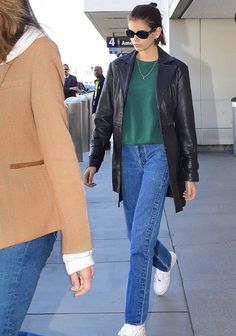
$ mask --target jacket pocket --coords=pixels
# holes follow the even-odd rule
[[[44,164],[44,160],[38,160],[40,161],[26,162],[22,163],[18,163],[10,164],[10,169],[17,169],[29,167],[42,165]]]

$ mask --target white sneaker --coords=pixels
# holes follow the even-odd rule
[[[174,252],[170,252],[171,256],[171,267],[170,271],[166,272],[164,272],[158,269],[156,269],[156,271],[154,279],[154,292],[159,296],[164,295],[168,289],[170,284],[170,276],[171,270],[175,264],[177,260],[177,257],[175,253]]]
[[[120,331],[118,332],[118,336],[146,336],[145,326],[144,324],[140,325],[138,325],[124,324]]]

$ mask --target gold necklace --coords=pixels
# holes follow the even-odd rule
[[[145,80],[152,72],[157,63],[157,61],[155,61],[155,62],[151,68],[148,72],[148,73],[144,75],[141,71],[140,66],[138,58],[137,60],[138,70],[141,76],[142,80]]]

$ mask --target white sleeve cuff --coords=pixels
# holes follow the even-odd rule
[[[64,254],[63,256],[63,260],[65,264],[66,270],[69,275],[71,274],[79,271],[90,266],[94,265],[94,260],[92,256],[92,251],[86,251],[86,252],[70,254]]]

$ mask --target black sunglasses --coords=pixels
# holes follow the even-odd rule
[[[143,39],[147,39],[151,33],[155,31],[157,29],[153,29],[148,32],[148,31],[141,30],[135,33],[135,32],[129,29],[127,29],[126,32],[127,37],[132,38],[134,38],[135,34],[138,38]]]

